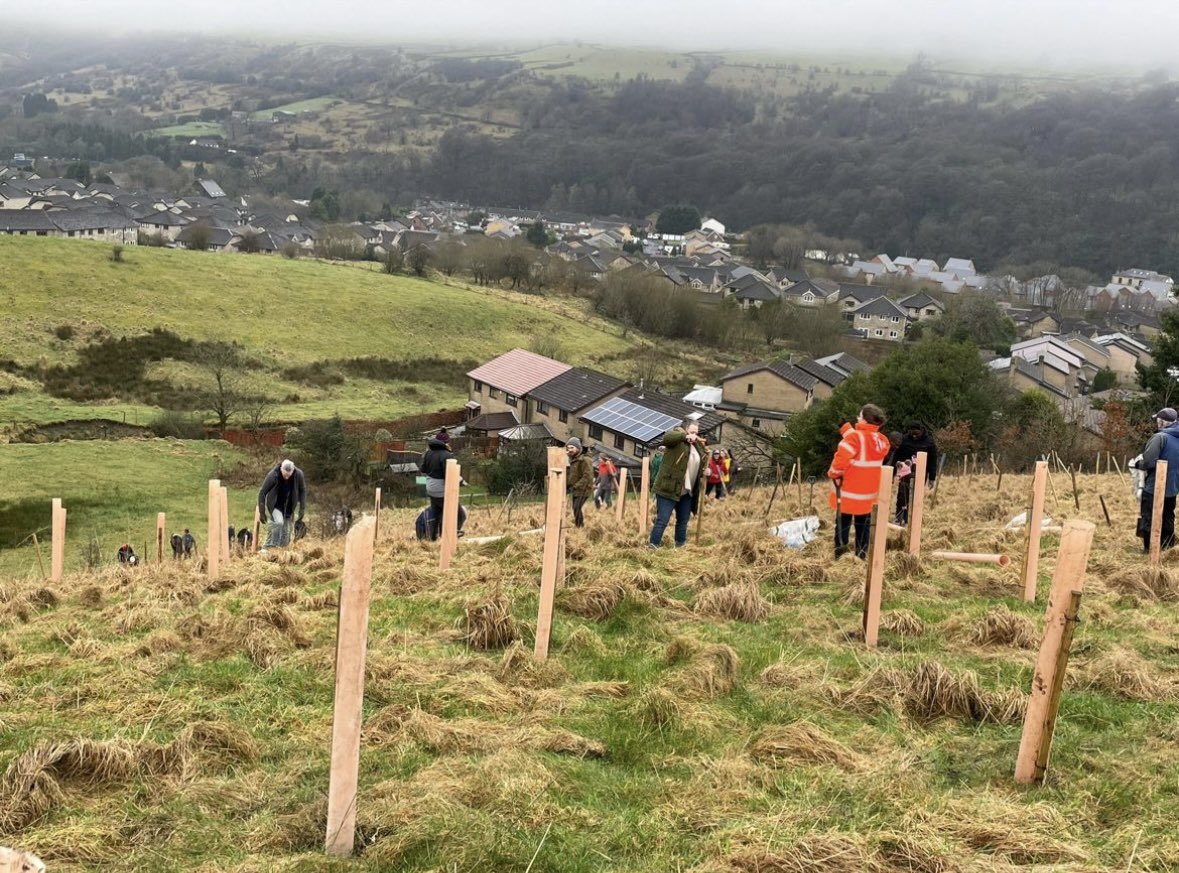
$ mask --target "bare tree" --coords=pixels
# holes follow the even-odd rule
[[[243,408],[244,399],[240,391],[240,349],[234,344],[215,342],[206,345],[199,358],[199,362],[209,376],[208,387],[204,395],[206,405],[216,417],[219,429],[224,430],[228,425],[229,420]]]

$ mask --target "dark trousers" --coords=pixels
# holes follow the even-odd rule
[[[721,499],[725,497],[725,486],[723,482],[710,482],[706,484],[705,493],[706,496],[712,493],[716,494],[717,499]]]
[[[444,498],[431,496],[429,499],[431,510],[431,518],[429,528],[429,536],[430,540],[437,540],[441,535],[443,515]]]
[[[1168,549],[1175,546],[1175,521],[1176,497],[1164,497],[1160,540],[1162,549]],[[1140,504],[1140,513],[1137,532],[1142,539],[1144,552],[1149,552],[1150,546],[1150,535],[1153,517],[1153,507],[1154,495],[1143,492]]]
[[[897,524],[904,525],[908,524],[911,493],[911,487],[912,477],[910,476],[899,481],[897,492],[896,511],[895,520]]]
[[[838,515],[838,520],[835,530],[835,557],[839,558],[849,550],[849,538],[853,524],[855,531],[855,554],[862,559],[866,559],[868,552],[871,527],[871,514],[855,515],[843,513]]]
[[[674,511],[676,517],[675,528],[675,546],[680,547],[687,543],[688,528],[693,504],[693,495],[689,491],[676,500],[656,494],[656,516],[651,531],[649,542],[651,546],[659,546],[667,526]]]
[[[584,506],[588,499],[588,496],[578,496],[574,495],[572,498],[572,507],[575,526],[579,528],[584,527],[585,522],[584,517]]]

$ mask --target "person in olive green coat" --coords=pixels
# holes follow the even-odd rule
[[[584,453],[580,439],[574,437],[565,444],[570,461],[567,477],[569,491],[572,496],[572,504],[575,527],[584,527],[584,505],[594,492],[594,476],[590,460]]]
[[[686,544],[690,517],[696,496],[701,492],[705,469],[704,450],[699,439],[697,422],[691,421],[682,427],[668,432],[663,437],[664,456],[653,486],[656,497],[656,517],[651,531],[649,543],[652,549],[661,545],[663,535],[674,511],[676,518],[674,540],[677,548]]]

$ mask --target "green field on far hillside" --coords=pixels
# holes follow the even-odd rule
[[[385,419],[460,405],[464,397],[462,374],[467,367],[512,349],[555,339],[565,360],[629,376],[627,360],[644,342],[632,335],[624,340],[618,327],[589,314],[586,301],[544,298],[385,274],[371,265],[130,247],[119,264],[112,260],[110,246],[68,240],[0,238],[0,360],[15,361],[14,373],[0,372],[0,424],[103,417],[147,423],[156,404],[128,389],[101,400],[79,394],[48,397],[30,367],[75,364],[86,346],[163,328],[183,340],[232,342],[241,345],[245,361],[239,375],[251,392],[270,397],[269,418],[289,421],[338,413],[347,418]],[[290,368],[314,365],[329,369],[350,358],[376,358],[404,366],[402,371],[383,378],[353,373],[331,379],[289,373]],[[165,360],[150,364],[148,375],[195,395],[209,375],[188,363]]]

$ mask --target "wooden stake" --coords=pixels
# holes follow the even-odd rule
[[[1105,499],[1103,495],[1099,495],[1099,499],[1105,519],[1107,523],[1107,526],[1112,528],[1112,522],[1106,504]]]
[[[1037,578],[1040,553],[1040,541],[1043,512],[1045,484],[1048,478],[1048,461],[1037,461],[1035,470],[1032,489],[1031,513],[1026,518],[1027,528],[1026,547],[1023,564],[1024,597],[1026,601],[1033,602],[1036,596]]]
[[[164,547],[166,524],[166,514],[160,511],[157,516],[157,563],[162,565],[164,558]]]
[[[379,539],[379,522],[382,503],[382,489],[378,486],[375,490],[374,505],[374,543]]]
[[[639,497],[640,503],[638,516],[640,537],[647,535],[649,523],[650,501],[650,456],[644,456],[641,461],[640,492]]]
[[[55,582],[60,582],[64,569],[65,538],[66,530],[66,510],[62,505],[61,498],[53,498],[51,506],[51,568],[50,581]]]
[[[927,452],[918,452],[916,458],[915,472],[911,487],[912,499],[912,507],[909,520],[908,547],[909,554],[914,557],[920,556],[928,457]]]
[[[869,557],[870,563],[867,589],[865,599],[865,643],[868,648],[876,648],[878,638],[884,569],[888,532],[887,521],[891,495],[893,468],[889,466],[882,466],[876,503],[877,521],[873,531]]]
[[[697,497],[698,502],[697,507],[697,514],[695,530],[695,541],[696,545],[700,545],[701,541],[703,522],[707,500],[707,494],[699,491]]]
[[[343,581],[340,589],[330,775],[325,850],[328,855],[347,857],[353,853],[356,823],[359,764],[368,622],[375,530],[375,519],[366,518],[352,528],[346,537]]]
[[[782,485],[781,468],[779,465],[778,470],[778,477],[772,490],[771,495],[764,514],[764,520],[768,521],[777,494],[779,489]]]
[[[257,553],[260,547],[261,527],[261,515],[259,509],[255,505],[252,551]]]
[[[221,555],[227,564],[232,558],[232,544],[229,540],[229,533],[228,491],[227,487],[221,487],[219,498],[221,538]]]
[[[439,566],[440,570],[448,570],[457,549],[457,536],[460,494],[460,465],[456,459],[451,458],[446,462],[444,492],[444,498]]]
[[[1095,459],[1094,474],[1096,475],[1100,475],[1101,452],[1097,451]]]
[[[1057,511],[1059,511],[1059,500],[1050,469],[1047,472],[1047,482],[1052,494],[1054,502],[1054,506]]]
[[[796,461],[798,473],[797,480],[797,485],[799,505],[799,514],[801,515],[806,513],[808,508],[804,508],[803,501],[803,472],[801,466],[801,458]]]
[[[1076,470],[1070,465],[1069,470],[1071,479],[1075,508],[1079,512],[1081,508],[1079,501],[1079,496],[1076,478]]]
[[[534,654],[538,661],[547,660],[551,634],[554,597],[558,573],[559,552],[563,544],[561,528],[564,514],[565,466],[553,466],[554,457],[550,451],[550,462],[548,478],[548,491],[546,503],[545,536],[542,561],[541,586]]]
[[[206,552],[207,571],[210,578],[215,578],[219,575],[220,563],[220,555],[219,546],[221,539],[217,532],[220,522],[220,480],[213,479],[208,481],[208,506]]]
[[[1150,537],[1149,560],[1152,565],[1160,564],[1161,557],[1161,534],[1163,510],[1168,470],[1168,462],[1160,459],[1157,463],[1155,470],[1155,490],[1153,495]]]
[[[1047,606],[1044,632],[1035,670],[1016,764],[1015,779],[1019,784],[1042,784],[1046,773],[1056,718],[1058,714],[1073,627],[1076,623],[1082,588],[1095,528],[1092,523],[1073,519],[1065,522],[1057,564]]]
[[[43,559],[38,538],[35,532],[32,535],[32,541],[34,546],[38,567],[43,581],[47,578],[44,566]]]
[[[627,494],[628,472],[624,466],[619,469],[619,484],[617,505],[615,509],[616,513],[616,517],[620,522],[624,519]]]

